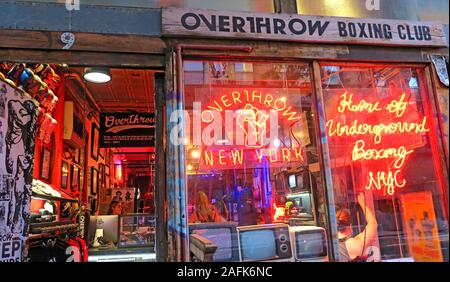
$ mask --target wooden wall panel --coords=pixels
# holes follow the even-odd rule
[[[134,53],[159,54],[164,54],[165,45],[164,41],[159,37],[155,37],[131,35],[112,35],[88,33],[75,33],[75,41],[73,45],[69,50],[73,51],[115,52]],[[53,50],[61,50],[65,44],[61,42],[61,38],[62,32],[37,31],[19,30],[2,30],[0,34],[0,48],[38,49]]]

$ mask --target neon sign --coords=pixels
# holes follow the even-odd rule
[[[303,152],[301,147],[293,147],[291,148],[281,147],[281,142],[271,144],[272,135],[269,140],[266,136],[270,129],[274,130],[278,130],[278,126],[272,128],[268,125],[272,121],[266,111],[269,111],[277,116],[283,117],[286,122],[295,123],[304,118],[293,110],[293,106],[288,105],[285,97],[278,98],[271,94],[261,90],[243,89],[239,90],[233,89],[228,94],[220,96],[220,98],[212,101],[201,113],[201,119],[203,123],[208,125],[217,122],[222,122],[220,119],[227,111],[232,112],[233,121],[232,122],[236,124],[235,137],[242,133],[243,141],[239,146],[231,147],[230,145],[204,150],[202,154],[205,166],[232,166],[241,165],[247,161],[251,161],[261,164],[266,158],[269,163],[279,162],[304,161]]]
[[[286,207],[278,207],[274,202],[273,207],[274,211],[273,220],[274,222],[278,222],[282,220],[284,218],[286,209],[284,208]]]
[[[292,148],[283,148],[275,149],[277,148],[259,149],[250,150],[238,149],[228,150],[222,149],[217,151],[209,150],[205,150],[203,156],[205,163],[205,165],[209,166],[226,165],[242,165],[244,160],[252,160],[260,164],[262,163],[264,158],[267,158],[267,161],[271,163],[282,162],[286,162],[297,161],[304,162],[303,152],[302,148],[298,147]]]
[[[208,109],[202,112],[202,120],[205,122],[212,122],[212,116],[211,110],[222,112],[228,109],[235,109],[237,105],[238,107],[243,105],[252,107],[259,109],[256,105],[262,106],[270,110],[276,110],[277,112],[281,112],[283,117],[287,117],[287,121],[296,121],[301,119],[301,116],[296,112],[292,110],[292,106],[287,106],[286,99],[282,97],[275,99],[273,95],[269,93],[263,93],[262,91],[254,90],[233,90],[230,95],[223,95],[220,99],[211,101],[213,105],[207,106]],[[211,118],[206,118],[207,115]]]
[[[415,135],[422,135],[431,130],[427,126],[427,117],[417,117],[413,120],[404,121],[408,112],[408,106],[412,103],[407,100],[404,92],[397,98],[386,102],[382,101],[376,101],[372,102],[362,99],[355,101],[353,93],[345,92],[339,96],[337,111],[340,115],[336,115],[336,119],[329,119],[326,124],[328,137],[358,137],[350,146],[351,158],[353,162],[359,162],[364,163],[363,168],[365,180],[364,188],[368,190],[377,190],[393,196],[396,190],[405,187],[407,182],[402,174],[402,170],[406,163],[409,156],[414,153],[414,149],[408,148],[405,144],[401,144],[403,138],[411,138]],[[351,114],[365,121],[362,122],[357,119],[350,119],[349,125],[341,120],[348,120]],[[391,120],[399,118],[404,120],[397,121]],[[340,117],[340,121],[335,120]],[[384,138],[389,138],[385,142]]]
[[[255,107],[250,104],[246,104],[243,110],[240,111],[236,119],[237,124],[245,134],[245,146],[249,148],[258,148],[264,146],[264,139],[267,129],[267,124],[268,116]]]

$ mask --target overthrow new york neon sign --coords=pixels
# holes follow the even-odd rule
[[[222,147],[213,146],[205,149],[202,155],[205,166],[241,165],[247,161],[252,161],[260,164],[264,159],[271,163],[278,162],[304,161],[302,148],[298,146],[287,147],[282,144],[274,144],[273,140],[277,140],[278,122],[278,116],[285,123],[292,125],[302,120],[302,116],[295,110],[293,106],[287,103],[286,97],[277,97],[264,91],[252,89],[232,89],[226,94],[219,96],[219,98],[212,100],[206,108],[201,111],[202,129],[204,132],[218,124],[220,128],[226,127],[231,125],[234,140],[221,140],[229,143],[220,144]]]

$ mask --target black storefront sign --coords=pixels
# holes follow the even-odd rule
[[[155,147],[155,131],[156,119],[154,113],[101,113],[100,118],[100,147],[104,148],[119,147]]]

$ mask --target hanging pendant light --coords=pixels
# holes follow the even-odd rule
[[[85,68],[84,72],[83,77],[86,81],[94,83],[106,83],[110,81],[111,79],[111,74],[108,68],[96,67],[93,67],[89,68]]]

